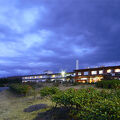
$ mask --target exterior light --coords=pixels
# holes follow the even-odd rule
[[[61,71],[62,78],[63,77],[65,77],[66,72],[65,71]]]

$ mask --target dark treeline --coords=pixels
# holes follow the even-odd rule
[[[4,86],[15,83],[22,83],[22,78],[20,77],[10,77],[6,78],[0,78],[0,86]]]

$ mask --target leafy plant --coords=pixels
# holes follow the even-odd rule
[[[26,95],[33,89],[30,85],[22,84],[12,84],[11,86],[10,84],[10,89],[14,92],[21,95]]]
[[[70,110],[69,115],[76,120],[80,119],[85,120],[90,120],[94,119],[99,120],[105,120],[107,119],[112,120],[116,120],[120,118],[120,90],[117,90],[117,93],[116,91],[102,90],[101,91],[94,88],[82,89],[74,89],[72,88],[65,91],[60,92],[53,95],[52,96],[52,101],[56,103],[57,107],[58,106],[64,107]]]
[[[40,95],[43,97],[49,96],[57,93],[58,91],[59,93],[59,89],[56,87],[44,87],[44,88],[40,90]]]
[[[101,81],[100,81],[96,83],[96,87],[104,88],[111,89],[116,89],[120,88],[120,80],[103,80]]]

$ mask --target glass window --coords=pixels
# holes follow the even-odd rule
[[[97,74],[97,71],[92,71],[91,74],[93,75]]]
[[[52,78],[56,77],[54,76],[56,75],[52,75]]]
[[[120,69],[115,69],[115,72],[120,72]]]
[[[81,72],[78,72],[78,75],[81,75]]]
[[[36,76],[33,77],[36,78]]]
[[[100,69],[99,74],[103,74],[103,70],[101,70]]]
[[[88,75],[88,72],[84,72],[84,75]]]
[[[89,78],[81,78],[81,80],[87,80]]]
[[[42,78],[42,76],[39,76],[39,78]]]
[[[109,69],[108,68],[107,73],[111,73],[112,71],[113,70]]]

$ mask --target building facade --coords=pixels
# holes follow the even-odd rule
[[[39,82],[52,81],[50,82],[55,81],[67,81],[71,79],[73,79],[74,81],[75,73],[74,72],[64,73],[66,72],[63,72],[59,73],[50,73],[52,74],[48,73],[33,75],[27,75],[22,77],[22,82]]]
[[[112,79],[120,79],[119,74],[120,76],[120,66],[110,66],[106,67],[102,66],[103,67],[92,68],[82,69],[76,70],[74,71],[76,75],[75,76],[75,81],[78,82],[87,83],[85,82],[90,83],[94,83],[98,81],[101,81],[102,78],[103,80],[105,76],[110,76],[114,78]]]

